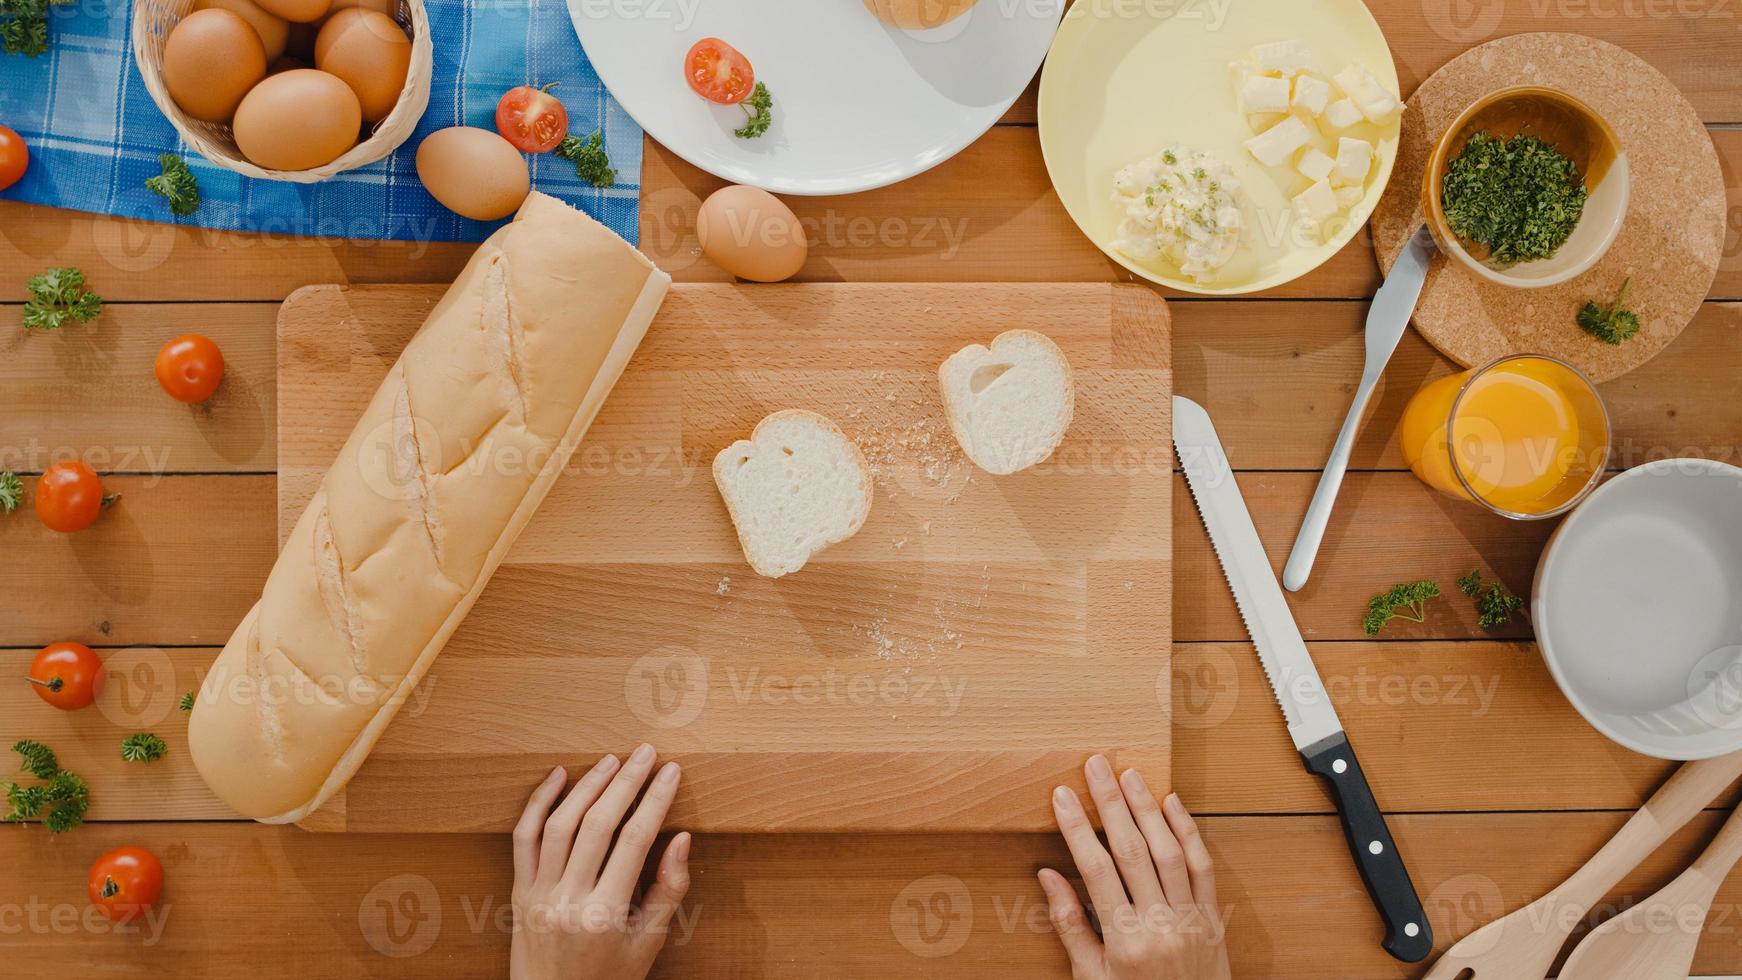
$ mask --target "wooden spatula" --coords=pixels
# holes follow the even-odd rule
[[[1568,936],[1593,905],[1672,834],[1696,814],[1742,772],[1742,750],[1723,756],[1684,764],[1583,867],[1542,898],[1472,932],[1442,954],[1424,980],[1451,980],[1465,970],[1473,971],[1473,980],[1542,980]]]
[[[1688,977],[1706,916],[1716,892],[1742,854],[1742,806],[1735,809],[1711,844],[1682,874],[1643,902],[1612,918],[1581,940],[1559,972],[1560,980],[1681,980]]]

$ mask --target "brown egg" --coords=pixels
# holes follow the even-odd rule
[[[722,269],[739,278],[762,282],[776,282],[790,278],[800,270],[808,257],[808,241],[803,227],[792,211],[774,195],[754,187],[732,185],[720,189],[709,196],[700,206],[696,225],[698,240],[705,254]]]
[[[164,45],[162,78],[171,97],[180,108],[193,118],[212,123],[228,122],[252,87],[266,75],[266,56],[258,33],[242,18],[231,11],[214,9],[191,12],[172,31]]]
[[[251,0],[195,0],[193,10],[214,9],[226,9],[240,16],[252,26],[262,41],[266,59],[269,64],[285,52],[288,35],[288,22],[282,18],[267,12]]]
[[[314,69],[297,69],[270,76],[251,90],[236,112],[233,128],[236,143],[248,160],[263,168],[286,171],[300,171],[326,165],[356,145],[362,123],[360,108],[353,90],[337,77]]]
[[[432,133],[419,147],[416,158],[417,171],[425,187],[438,202],[462,216],[487,221],[503,218],[517,210],[530,191],[530,176],[525,158],[506,140],[494,131],[469,127],[452,127]]]
[[[385,118],[398,103],[409,69],[412,47],[404,31],[392,18],[372,10],[350,8],[333,14],[321,29],[315,43],[315,62],[317,67],[344,80],[357,95],[365,121],[372,122]]]
[[[257,0],[260,6],[268,12],[292,22],[307,23],[317,21],[327,14],[331,7],[331,0]]]

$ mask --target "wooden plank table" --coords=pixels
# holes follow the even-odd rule
[[[288,239],[184,229],[0,202],[0,267],[9,283],[49,265],[81,265],[110,304],[98,324],[51,338],[21,338],[15,285],[0,306],[6,406],[0,414],[0,466],[34,474],[57,456],[86,454],[125,500],[96,530],[71,539],[47,535],[27,513],[0,522],[0,655],[17,672],[37,645],[72,638],[104,647],[125,694],[112,709],[62,716],[19,685],[0,686],[0,739],[41,738],[94,784],[91,824],[57,839],[32,826],[0,830],[0,974],[194,977],[503,976],[507,959],[508,841],[499,835],[333,836],[241,823],[211,799],[189,765],[173,699],[202,672],[256,593],[274,554],[274,319],[277,301],[306,283],[449,282],[471,250],[465,246]],[[1404,339],[1365,428],[1317,576],[1293,606],[1371,776],[1443,944],[1542,893],[1588,857],[1671,769],[1599,737],[1563,702],[1523,626],[1483,635],[1464,602],[1436,602],[1428,620],[1367,641],[1357,627],[1365,597],[1394,580],[1484,570],[1524,593],[1549,527],[1510,524],[1433,495],[1405,472],[1392,433],[1409,394],[1453,368],[1412,333]],[[660,976],[1065,976],[1033,871],[1067,860],[1053,835],[980,835],[705,836],[694,845],[695,883]],[[1417,975],[1378,950],[1378,925],[1344,848],[1329,800],[1293,755],[1186,493],[1175,501],[1174,785],[1201,820],[1219,866],[1236,976],[1389,977]],[[1495,36],[1539,29],[1590,33],[1629,47],[1674,79],[1712,128],[1729,188],[1728,240],[1718,281],[1697,321],[1653,363],[1603,387],[1614,415],[1619,465],[1676,455],[1742,457],[1742,403],[1733,394],[1742,343],[1742,13],[1731,0],[1537,0],[1500,3],[1374,1],[1407,91],[1457,52]],[[1368,241],[1358,239],[1321,270],[1271,294],[1240,301],[1173,300],[1176,388],[1214,414],[1274,562],[1280,567],[1359,372],[1361,321],[1378,274]],[[1094,281],[1126,278],[1073,229],[1048,185],[1035,136],[1031,91],[990,134],[937,170],[890,188],[848,197],[793,200],[815,243],[804,281]],[[124,842],[150,846],[169,867],[168,913],[157,933],[118,936],[84,916],[84,871],[96,853]],[[644,170],[643,248],[683,281],[724,279],[695,249],[694,209],[718,183],[649,142]],[[169,403],[143,366],[166,338],[189,329],[212,334],[233,366],[222,404],[210,413]],[[1664,884],[1716,830],[1716,809],[1682,831],[1598,908],[1610,912]],[[1742,882],[1721,890],[1694,968],[1705,974],[1742,972]],[[149,770],[123,769],[114,744],[139,727],[165,735],[171,754]]]

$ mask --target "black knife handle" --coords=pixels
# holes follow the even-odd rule
[[[1381,946],[1392,956],[1404,962],[1417,963],[1429,955],[1433,946],[1432,932],[1406,868],[1345,733],[1339,732],[1303,749],[1301,755],[1308,770],[1326,779],[1330,784],[1352,856],[1368,891],[1385,924],[1386,934]]]

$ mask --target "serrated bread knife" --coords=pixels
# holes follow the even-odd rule
[[[1282,709],[1288,731],[1308,770],[1328,780],[1355,863],[1387,930],[1381,946],[1396,959],[1411,963],[1423,960],[1433,949],[1432,932],[1415,889],[1293,618],[1249,514],[1220,441],[1206,411],[1190,399],[1174,397],[1173,442],[1188,485],[1273,692]]]

